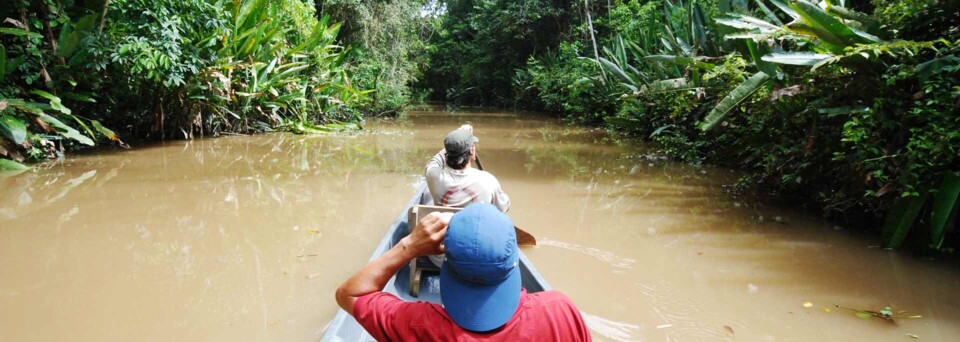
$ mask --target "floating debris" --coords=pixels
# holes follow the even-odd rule
[[[905,310],[901,310],[894,313],[892,308],[888,306],[879,311],[865,310],[860,310],[841,306],[834,304],[838,308],[853,311],[855,316],[867,320],[875,317],[883,319],[895,324],[895,319],[909,319],[922,318],[922,315],[912,315],[906,316],[901,314],[907,313]]]
[[[813,307],[813,303],[808,301],[803,303],[803,307],[808,308],[809,308]]]
[[[723,327],[726,332],[732,335],[734,334],[734,332],[733,328],[727,325],[724,325]]]
[[[656,326],[657,329],[660,329],[672,327],[672,324],[664,324]]]

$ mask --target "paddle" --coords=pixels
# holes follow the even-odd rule
[[[531,234],[515,226],[515,234],[516,232],[518,246],[536,246],[537,244],[535,237]],[[477,166],[479,170],[484,170],[478,154],[475,153],[475,159]]]

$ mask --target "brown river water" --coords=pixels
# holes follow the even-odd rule
[[[271,134],[169,142],[127,150],[86,153],[14,177],[0,178],[0,341],[317,341],[336,311],[333,290],[365,261],[416,188],[425,161],[440,149],[446,132],[467,121],[475,124],[482,164],[496,175],[514,202],[510,212],[517,225],[539,237],[540,246],[523,250],[554,288],[570,296],[583,313],[597,341],[912,341],[960,341],[960,265],[876,249],[878,237],[854,232],[792,209],[739,202],[722,190],[739,176],[730,170],[670,162],[651,155],[643,145],[622,141],[600,131],[562,125],[554,118],[528,114],[422,108],[400,119],[369,122],[363,133],[341,136],[306,136]],[[834,305],[878,311],[889,305],[902,316],[923,315],[914,319],[862,319]]]

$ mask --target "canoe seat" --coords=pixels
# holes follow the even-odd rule
[[[409,266],[410,270],[410,295],[414,297],[418,297],[423,273],[440,273],[440,266],[428,256],[420,256],[411,261]],[[408,226],[410,230],[414,229],[421,218],[433,212],[450,212],[455,213],[463,209],[462,208],[425,205],[415,205],[410,208],[408,215]]]

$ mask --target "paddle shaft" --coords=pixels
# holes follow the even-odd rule
[[[515,226],[515,232],[517,237],[517,241],[519,246],[536,246],[537,242],[535,237],[531,234]],[[477,166],[478,170],[484,170],[478,154],[475,152],[474,156]]]

